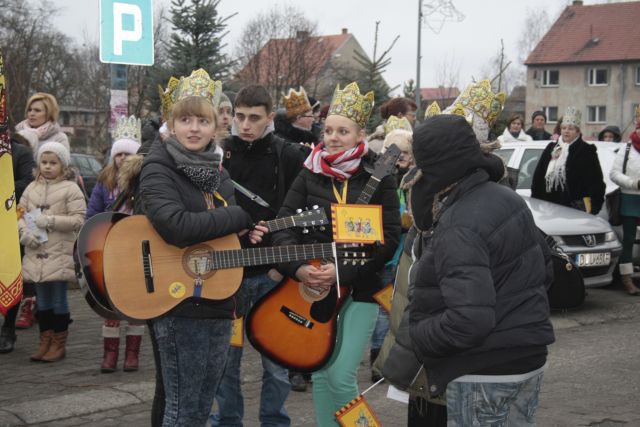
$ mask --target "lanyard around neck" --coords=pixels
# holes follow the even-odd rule
[[[348,179],[344,181],[344,182],[342,190],[342,198],[336,188],[334,180],[332,180],[332,185],[334,194],[338,204],[346,204],[347,202]]]

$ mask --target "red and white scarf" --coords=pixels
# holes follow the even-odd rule
[[[364,140],[351,149],[334,154],[330,154],[326,151],[324,142],[318,143],[305,161],[304,166],[313,172],[334,178],[339,181],[343,181],[350,178],[359,168],[362,157],[368,153],[368,142]]]

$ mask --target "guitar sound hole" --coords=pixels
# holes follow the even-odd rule
[[[211,263],[212,255],[211,257],[212,248],[205,244],[198,244],[200,245],[193,246],[187,249],[184,254],[182,262],[184,271],[192,277],[199,277],[204,279],[211,276],[216,272],[212,268]]]
[[[311,306],[310,313],[313,319],[320,323],[328,323],[333,317],[336,309],[337,295],[336,287],[332,287],[327,297],[315,302]]]

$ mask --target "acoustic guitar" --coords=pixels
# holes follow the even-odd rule
[[[120,220],[109,231],[104,247],[103,260],[105,290],[111,306],[127,319],[146,320],[162,316],[189,298],[201,298],[213,300],[221,300],[230,297],[239,289],[243,276],[243,267],[271,264],[318,258],[330,258],[336,255],[345,258],[367,256],[364,252],[337,253],[333,243],[296,245],[242,249],[237,236],[233,234],[184,248],[176,247],[165,242],[144,215],[133,215]]]
[[[99,315],[104,318],[117,320],[123,317],[112,307],[107,294],[104,280],[103,261],[103,254],[106,238],[110,231],[117,222],[129,216],[123,213],[111,212],[105,212],[96,215],[87,220],[81,229],[74,245],[74,256],[76,275],[85,299],[91,308]],[[313,209],[302,211],[293,216],[266,221],[266,227],[272,232],[294,227],[300,227],[305,229],[327,225],[328,220],[324,210],[314,207]]]
[[[280,365],[297,372],[312,372],[320,369],[329,361],[335,345],[337,333],[337,315],[348,294],[347,288],[341,287],[340,299],[335,286],[325,293],[318,293],[289,277],[257,301],[247,315],[246,330],[249,341],[258,351]],[[400,155],[400,151],[396,145],[391,145],[376,162],[371,176],[358,199],[357,204],[368,204],[381,180],[395,170],[395,165]],[[342,244],[341,249],[354,248],[354,245]],[[311,264],[318,266],[321,261],[315,260]]]

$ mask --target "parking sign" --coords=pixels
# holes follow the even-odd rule
[[[153,65],[154,61],[153,34],[153,13],[152,0],[100,0],[100,62],[135,65]]]

